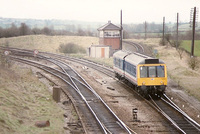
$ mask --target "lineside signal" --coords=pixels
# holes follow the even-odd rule
[[[4,53],[6,56],[9,55],[9,51],[4,51]]]
[[[40,52],[38,50],[34,50],[34,56],[35,56]]]

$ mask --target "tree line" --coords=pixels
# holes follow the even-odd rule
[[[12,37],[30,35],[36,35],[41,34],[53,36],[54,35],[58,35],[77,36],[98,36],[97,31],[88,27],[89,28],[84,30],[79,26],[76,30],[75,28],[70,30],[70,25],[68,29],[66,28],[62,30],[55,29],[52,27],[48,27],[46,26],[42,28],[36,28],[38,27],[32,28],[31,28],[25,23],[21,23],[18,27],[14,24],[16,23],[12,23],[10,27],[4,28],[0,27],[0,38],[6,37],[4,38]],[[163,29],[162,24],[156,24],[152,22],[152,23],[137,24],[123,24],[123,37],[124,39],[133,38],[139,39],[144,38],[162,38],[162,31]],[[179,38],[179,39],[184,40],[190,40],[192,37],[192,31],[188,29],[188,31],[180,31]],[[175,38],[176,37],[176,33],[171,31],[173,30],[166,25],[165,28],[165,35],[166,35],[171,38]],[[197,30],[196,32],[195,39],[200,39],[200,30]]]
[[[31,35],[37,35],[41,34],[54,36],[52,35],[60,35],[77,36],[95,36],[95,34],[89,31],[90,30],[86,31],[85,31],[80,28],[76,31],[78,32],[71,32],[67,30],[56,30],[52,28],[47,27],[41,28],[43,29],[37,28],[32,28],[32,29],[27,25],[25,23],[21,23],[20,27],[17,27],[13,22],[10,27],[6,28],[4,28],[0,27],[0,38],[4,38],[20,36]]]
[[[157,24],[153,22],[152,23],[148,23],[144,22],[146,23],[136,24],[124,24],[123,27],[123,33],[124,39],[133,38],[139,39],[146,38],[162,38],[163,34],[163,24]],[[192,38],[192,31],[190,27],[189,28],[189,24],[187,28],[187,23],[183,23],[179,25],[186,25],[184,30],[182,29],[179,30],[179,39],[182,40],[191,40]],[[167,36],[167,38],[174,39],[176,38],[176,26],[175,24],[167,23],[165,26],[165,36]],[[195,39],[200,40],[200,29],[198,28],[197,27],[195,35]]]

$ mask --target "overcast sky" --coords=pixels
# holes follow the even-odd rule
[[[178,11],[180,17],[180,21],[184,22],[188,22],[190,19],[190,12],[191,8],[195,7],[199,8],[200,4],[200,0],[0,0],[0,17],[13,18],[22,18],[45,19],[51,19],[74,20],[89,21],[102,22],[106,22],[110,20],[115,23],[120,23],[120,11],[122,8],[123,14],[123,23],[143,23],[144,21],[151,22],[162,22],[164,15],[166,22],[176,22],[176,15]]]

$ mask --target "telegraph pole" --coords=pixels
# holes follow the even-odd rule
[[[194,55],[194,47],[195,35],[195,31],[196,17],[196,7],[194,7],[194,11],[192,12],[191,10],[191,15],[193,15],[193,19],[192,28],[192,38],[191,51],[191,57],[195,56]],[[191,18],[192,18],[192,17],[191,16]]]
[[[120,16],[120,50],[122,50],[122,35],[123,37],[122,29],[123,31],[122,22],[122,11],[121,9]]]
[[[145,24],[144,28],[145,26],[145,41],[147,38],[147,23],[146,20],[144,26]]]
[[[178,32],[179,20],[179,13],[177,13],[177,26],[176,33],[177,31],[176,38],[176,50],[178,47]]]
[[[164,43],[164,39],[165,27],[165,17],[163,17],[163,43]],[[163,45],[164,45],[165,44],[163,44]]]

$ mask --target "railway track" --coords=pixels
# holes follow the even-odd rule
[[[92,88],[77,72],[63,62],[60,63],[64,65],[67,67],[63,68],[63,69],[66,74],[70,74],[71,80],[75,86],[78,91],[79,92],[80,92],[83,99],[89,108],[97,119],[98,120],[102,122],[100,123],[99,123],[104,129],[110,133],[123,133],[125,132],[124,129],[128,131],[129,133],[129,131],[125,126],[123,130],[124,123],[119,119],[118,118],[107,105],[101,98]],[[60,61],[56,61],[57,63]],[[94,124],[92,123],[90,122],[90,124]]]
[[[115,75],[113,70],[112,69],[112,68],[104,66],[103,64],[99,64],[85,59],[76,58],[68,56],[65,56],[57,54],[47,53],[46,52],[41,54],[57,59],[62,60],[66,60],[81,64],[82,65],[92,68],[104,74],[113,78],[115,78]]]
[[[113,78],[115,78],[115,75],[113,70],[112,69],[112,68],[104,66],[103,64],[99,64],[85,59],[76,58],[68,56],[64,56],[59,54],[55,54],[46,52],[41,52],[36,56],[38,57],[42,56],[48,58],[53,58],[59,60],[63,60],[61,61],[66,62],[66,60],[81,64],[94,69],[99,71],[100,72],[105,74]],[[31,50],[23,49],[13,48],[9,48],[9,49],[13,55],[24,56],[28,56],[32,57],[34,56],[34,52]],[[8,48],[4,47],[1,47],[1,49],[6,50],[8,50]]]
[[[12,49],[14,50],[10,50],[15,56],[9,56],[12,60],[16,60],[16,61],[31,65],[43,70],[55,76],[64,81],[67,85],[68,91],[72,97],[73,97],[76,102],[76,106],[81,112],[81,117],[85,130],[86,133],[131,133],[130,129],[122,122],[101,98],[83,78],[74,70],[68,65],[62,61],[60,61],[57,59],[53,59],[45,56],[39,55],[36,57],[33,56],[32,52],[28,51],[16,50]],[[51,66],[53,64],[57,66],[60,69],[56,69],[40,63],[38,61],[34,61],[22,58],[14,57],[17,56],[15,55],[22,56],[35,57],[32,59],[39,59],[45,61],[51,62]]]
[[[200,132],[200,125],[192,119],[184,112],[175,104],[164,94],[161,98],[157,100],[158,99],[152,99],[151,95],[149,101],[151,106],[152,106],[165,117],[168,121],[172,123],[179,132],[185,134],[199,134]]]
[[[193,120],[177,106],[165,95],[163,95],[165,96],[158,100],[151,99],[150,101],[152,102],[146,101],[149,103],[151,103],[152,107],[153,107],[167,119],[178,131],[178,132],[183,133],[200,133],[200,128],[198,123],[197,123]],[[43,53],[48,57],[55,56],[54,59],[56,56],[56,60],[58,60],[58,58],[65,59],[65,56],[57,55],[54,54],[52,55],[48,53]],[[75,58],[72,58],[72,60],[70,61],[77,62],[79,61]],[[89,66],[90,63],[89,62],[83,64]],[[81,65],[84,61],[82,58],[80,63]],[[69,60],[70,58],[69,58],[65,60]],[[96,101],[94,101],[95,103],[93,104],[96,104]],[[112,69],[108,69],[108,71],[110,70]],[[89,99],[87,100],[91,100],[93,99]],[[95,64],[93,63],[91,63],[91,64]],[[98,65],[99,67],[101,66],[99,65]],[[114,73],[111,71],[110,71],[110,72]],[[106,128],[105,131],[107,128],[106,126]],[[105,68],[104,66],[103,68]],[[70,73],[69,71],[68,73]],[[74,75],[73,77],[75,77]],[[95,70],[95,67],[94,68]]]
[[[140,44],[134,42],[128,41],[122,41],[125,43],[130,45],[135,48],[136,52],[143,54],[145,54],[145,52],[144,47]],[[131,50],[127,50],[125,51],[129,51]]]
[[[172,113],[172,111],[177,111],[178,107],[177,109],[178,105],[177,107],[175,104],[168,106],[169,110],[167,110],[165,105],[161,105],[157,104],[156,103],[157,107],[154,106],[154,108],[158,110],[158,112],[161,112],[164,117],[167,118],[168,121],[173,124],[173,125],[179,132],[184,133],[198,133],[200,132],[199,125],[198,123],[197,123],[188,116],[189,115],[183,114],[186,115],[181,117],[181,115],[177,117],[173,117],[175,115],[170,113]],[[157,102],[158,103],[162,100],[163,100],[164,100],[164,97],[163,98],[161,98],[161,100],[154,100],[153,99],[151,100],[155,102],[153,104]],[[167,99],[168,103],[171,101],[170,100],[165,94],[164,96],[165,96],[165,103]],[[179,113],[183,113],[184,112],[179,110]],[[177,123],[177,121],[179,122],[181,123]],[[191,122],[193,123],[195,124],[191,124]],[[162,112],[160,111],[161,109],[162,111]],[[184,118],[188,117],[187,118],[187,119]],[[171,115],[172,117],[170,117]]]

